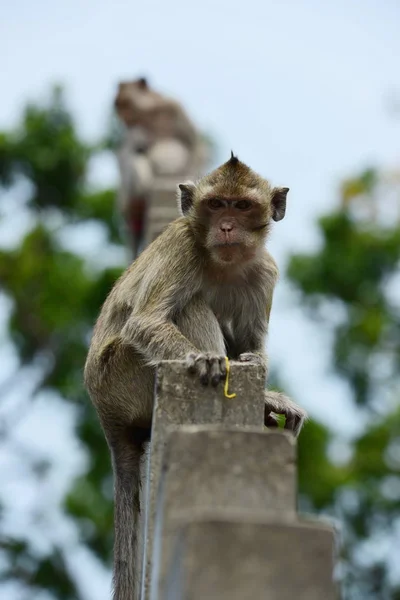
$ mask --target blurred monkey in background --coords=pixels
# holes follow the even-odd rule
[[[195,127],[180,104],[176,101],[161,94],[150,87],[146,78],[142,77],[132,81],[120,83],[115,100],[115,110],[120,120],[125,126],[125,137],[117,155],[121,179],[118,197],[118,208],[123,217],[128,234],[130,247],[134,260],[143,248],[147,211],[151,190],[156,178],[175,176],[179,178],[202,170],[206,162],[206,149]]]

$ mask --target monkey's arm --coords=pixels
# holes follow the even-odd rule
[[[128,320],[122,330],[121,335],[122,339],[127,343],[134,346],[146,359],[147,363],[154,366],[161,360],[185,359],[189,353],[199,353],[199,351],[179,330],[167,313],[147,311],[146,314],[133,314]]]
[[[137,276],[135,288],[129,291],[129,279],[127,279],[125,293],[134,297],[132,312],[122,328],[120,335],[124,343],[132,346],[143,355],[149,364],[156,365],[160,360],[185,359],[189,353],[199,353],[199,349],[182,333],[177,322],[187,306],[198,292],[200,278],[198,270],[193,262],[193,251],[192,242],[180,225],[176,222],[139,258],[136,268]]]

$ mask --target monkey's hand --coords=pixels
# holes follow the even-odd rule
[[[187,368],[189,373],[198,375],[201,383],[206,386],[207,386],[210,381],[212,386],[217,386],[220,381],[226,377],[226,366],[225,357],[215,353],[209,352],[205,353],[201,353],[197,354],[193,353],[189,353],[186,360]]]
[[[274,426],[272,420],[275,420],[274,416],[270,413],[283,414],[286,420],[285,425],[285,429],[292,431],[295,437],[299,437],[298,436],[304,423],[307,419],[307,414],[304,410],[283,394],[279,392],[269,391],[265,391],[265,414],[264,421],[266,426],[269,427]]]
[[[240,354],[238,360],[241,362],[252,362],[265,368],[267,367],[267,359],[265,355],[261,353],[255,353],[248,352]]]

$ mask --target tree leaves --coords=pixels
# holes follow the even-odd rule
[[[59,394],[76,408],[76,433],[90,458],[84,473],[79,477],[64,501],[64,510],[80,529],[82,541],[104,561],[109,561],[112,547],[112,479],[109,452],[95,412],[84,390],[82,377],[89,337],[101,304],[123,267],[92,271],[82,257],[63,248],[61,237],[68,227],[96,220],[106,229],[110,242],[119,243],[118,232],[114,211],[114,190],[88,191],[85,181],[89,161],[97,151],[80,140],[70,113],[65,104],[62,90],[56,88],[45,106],[29,105],[15,131],[0,133],[0,184],[10,192],[0,198],[0,209],[7,202],[13,202],[14,186],[22,179],[29,184],[25,205],[30,215],[31,228],[15,249],[0,249],[0,278],[2,289],[12,301],[8,324],[8,333],[18,353],[21,365],[34,366],[41,357],[42,374],[34,394],[45,388]],[[63,548],[56,546],[50,555],[40,555],[23,539],[9,539],[3,546],[9,565],[3,573],[3,580],[19,580],[23,588],[48,590],[53,597],[67,600],[81,597],[76,582],[67,565]],[[39,477],[34,468],[37,461],[30,466],[33,477]]]
[[[389,293],[391,284],[397,279],[400,256],[400,223],[395,221],[383,224],[371,213],[371,220],[357,217],[351,210],[351,203],[356,200],[370,207],[380,202],[376,194],[380,175],[374,170],[368,170],[359,177],[345,181],[342,187],[342,208],[319,219],[318,226],[322,241],[320,249],[313,254],[292,256],[288,266],[288,276],[305,306],[318,315],[318,327],[325,326],[333,330],[333,370],[350,384],[353,402],[369,414],[368,426],[353,445],[351,458],[339,468],[333,463],[328,451],[327,434],[315,426],[308,429],[300,441],[300,489],[314,507],[337,516],[344,528],[342,555],[344,561],[343,582],[347,598],[396,598],[395,585],[390,577],[388,564],[377,557],[359,562],[361,544],[385,534],[390,539],[393,524],[400,514],[400,412],[392,408],[400,396],[399,378],[400,340],[399,334],[400,300],[398,294]]]

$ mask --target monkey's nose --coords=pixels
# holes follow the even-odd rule
[[[233,224],[229,222],[222,222],[220,225],[220,229],[225,233],[231,232],[233,228]]]

